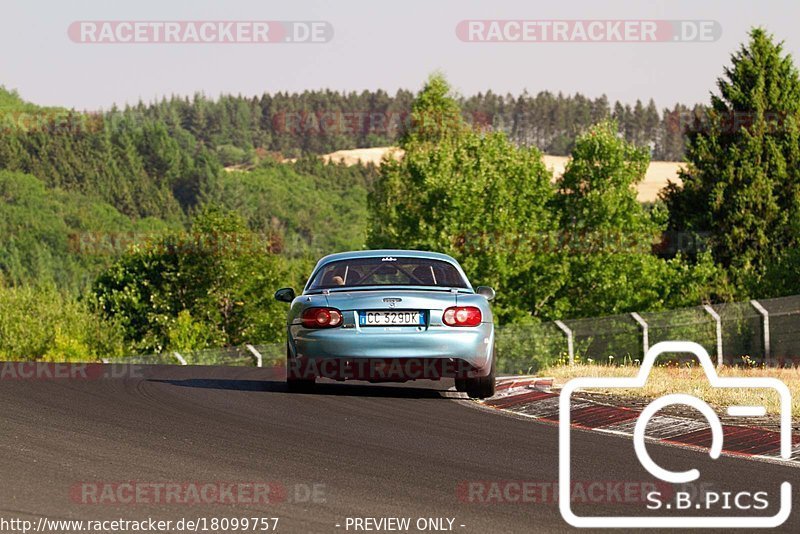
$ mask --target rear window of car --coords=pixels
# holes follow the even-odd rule
[[[468,288],[467,284],[457,269],[450,263],[444,261],[421,258],[374,257],[376,258],[360,258],[331,262],[318,271],[309,285],[309,290],[372,286],[414,286],[460,288]]]

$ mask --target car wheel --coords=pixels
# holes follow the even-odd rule
[[[290,392],[309,392],[313,390],[315,385],[315,379],[293,379],[287,378],[287,387]]]
[[[456,391],[461,392],[467,392],[467,385],[468,379],[459,378],[455,378],[455,385]]]
[[[296,359],[291,358],[288,346],[287,344],[286,370],[287,374],[286,380],[287,388],[290,392],[308,392],[314,389],[316,377],[307,375],[307,373],[303,372]]]
[[[470,398],[482,399],[492,397],[495,393],[495,365],[494,350],[491,368],[489,374],[483,377],[468,378],[464,380],[465,391]],[[456,387],[458,390],[458,381]]]

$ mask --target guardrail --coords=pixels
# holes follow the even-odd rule
[[[128,356],[115,359],[104,359],[103,363],[149,364],[178,365],[213,365],[265,367],[276,365],[285,365],[285,342],[255,345],[249,344],[239,347],[224,347],[190,351],[172,351],[161,353]]]

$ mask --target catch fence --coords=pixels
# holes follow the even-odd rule
[[[638,364],[649,347],[660,341],[684,340],[697,342],[705,348],[717,365],[770,366],[795,366],[800,364],[800,295],[746,302],[701,306],[667,311],[631,313],[603,317],[499,326],[495,335],[499,373],[534,373],[549,365],[577,363],[618,364]],[[117,361],[147,364],[281,366],[285,364],[285,342],[266,344],[132,356]],[[682,356],[672,355],[676,361]]]
[[[658,342],[670,340],[684,340],[697,342],[705,348],[717,365],[772,366],[795,366],[800,364],[800,295],[786,297],[704,306],[657,312],[630,313],[596,318],[567,320],[529,325],[511,325],[498,327],[497,336],[498,362],[503,373],[532,373],[545,366],[562,363],[638,364],[649,347]]]

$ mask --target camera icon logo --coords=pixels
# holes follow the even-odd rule
[[[578,516],[572,510],[570,490],[571,484],[571,425],[570,402],[572,394],[579,389],[643,388],[657,357],[664,353],[690,353],[697,357],[711,386],[721,388],[742,388],[771,389],[780,396],[780,457],[787,461],[791,455],[791,396],[788,387],[778,379],[766,377],[719,377],[707,351],[698,343],[682,341],[659,342],[648,350],[637,376],[632,378],[577,378],[568,382],[561,391],[559,401],[559,507],[563,518],[572,526],[592,528],[640,528],[652,525],[670,528],[766,528],[779,526],[787,520],[791,512],[791,483],[784,481],[780,488],[780,510],[773,516],[702,517],[658,516]],[[701,477],[697,468],[679,472],[666,470],[653,461],[646,449],[645,432],[649,420],[660,410],[669,405],[687,405],[699,411],[707,420],[710,426],[712,438],[709,454],[712,459],[720,458],[723,446],[723,427],[715,411],[701,399],[685,394],[670,394],[654,400],[639,415],[634,428],[634,450],[642,466],[653,476],[665,482],[676,484],[692,482]],[[727,413],[732,416],[746,416],[764,413],[764,407],[742,406],[730,406]]]

